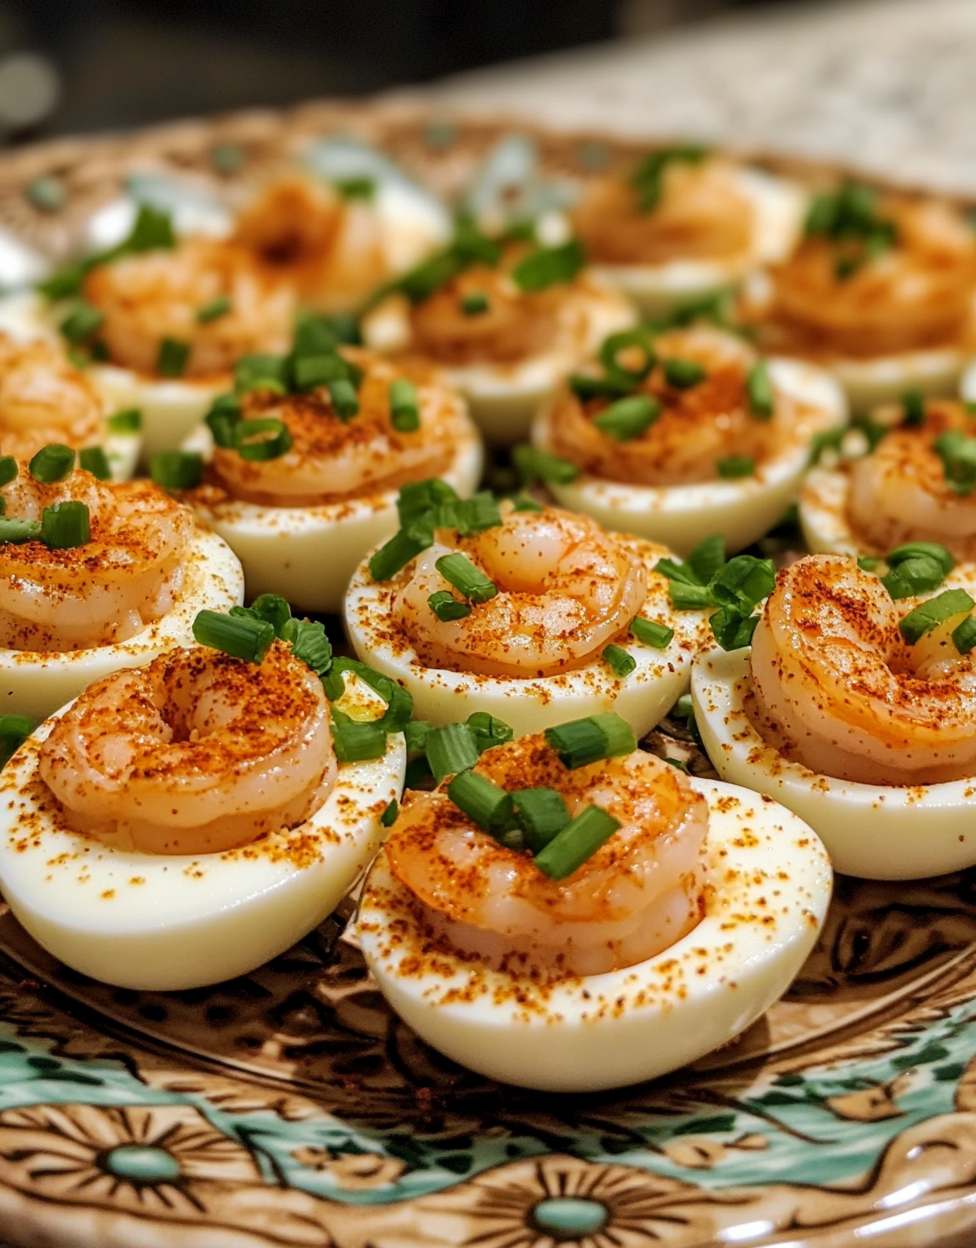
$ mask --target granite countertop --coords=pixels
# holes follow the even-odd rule
[[[552,125],[574,127],[598,126],[630,134],[690,136],[853,164],[893,179],[976,193],[976,2],[970,0],[859,0],[855,3],[821,3],[798,8],[757,10],[732,18],[705,21],[652,37],[646,36],[470,73],[444,81],[422,94],[453,105],[518,112]]]

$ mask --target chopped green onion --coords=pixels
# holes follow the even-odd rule
[[[82,448],[78,455],[80,469],[87,471],[100,480],[111,480],[111,468],[104,449],[100,446]]]
[[[668,164],[679,162],[695,164],[703,160],[708,154],[708,148],[694,144],[683,144],[657,150],[645,157],[631,175],[630,181],[638,196],[638,209],[642,212],[650,212],[658,206],[663,189],[663,178]]]
[[[511,273],[511,278],[523,292],[537,292],[556,284],[570,282],[585,265],[585,255],[578,240],[572,239],[557,247],[538,249],[516,264]]]
[[[301,386],[297,376],[297,366],[301,360],[309,357],[332,356],[342,340],[336,329],[327,318],[310,313],[304,313],[299,318],[296,324],[293,346],[294,367],[296,374],[296,382]]]
[[[588,374],[572,374],[568,379],[568,385],[571,391],[580,399],[584,401],[594,398],[603,397],[613,399],[625,396],[632,390],[632,384],[628,381],[616,380],[610,377],[599,377]]]
[[[429,722],[421,720],[410,720],[404,727],[404,734],[405,742],[408,753],[413,753],[425,750],[426,742],[434,726]]]
[[[637,385],[647,377],[655,364],[655,356],[649,335],[645,329],[631,329],[610,335],[601,345],[599,358],[612,384],[623,385],[629,388]],[[629,368],[619,360],[620,355],[625,352],[631,354],[640,354],[640,362],[636,368]]]
[[[527,444],[514,446],[511,456],[525,486],[529,488],[540,481],[561,484],[568,484],[576,480],[580,473],[578,466],[543,450]]]
[[[936,589],[955,566],[955,559],[944,546],[935,543],[919,542],[899,547],[889,553],[885,560],[890,570],[882,579],[882,583],[894,600],[913,596]]]
[[[500,744],[511,741],[514,735],[514,730],[510,725],[486,712],[474,712],[466,719],[466,724],[474,734],[476,742],[481,752]]]
[[[34,721],[25,716],[16,714],[0,715],[0,767],[5,765],[23,742],[27,739],[36,726]]]
[[[661,404],[654,396],[642,394],[618,399],[600,412],[593,420],[593,425],[605,434],[618,441],[628,441],[639,436],[661,416]]]
[[[488,311],[490,307],[490,302],[487,294],[483,291],[474,291],[462,297],[460,305],[462,314],[466,316],[478,316]]]
[[[498,592],[497,586],[464,555],[458,552],[439,557],[435,563],[435,567],[440,574],[463,595],[471,601],[478,604],[486,602],[496,596]]]
[[[84,502],[73,500],[66,500],[43,509],[41,523],[41,541],[52,549],[71,549],[86,544],[90,539],[90,521],[89,508]]]
[[[358,722],[353,720],[333,705],[331,709],[332,719],[332,738],[336,756],[339,762],[348,763],[372,760],[383,757],[387,747],[387,734],[379,721]]]
[[[74,344],[80,344],[89,339],[104,323],[105,317],[100,310],[87,303],[82,302],[72,309],[60,324],[60,331],[67,341]]]
[[[177,378],[183,376],[191,351],[191,345],[186,342],[166,337],[162,340],[159,350],[156,365],[157,371],[162,377]]]
[[[945,481],[948,487],[956,493],[965,496],[970,495],[976,487],[976,438],[968,437],[955,429],[942,434],[933,441],[932,448],[943,460]]]
[[[746,455],[724,457],[716,461],[716,470],[720,478],[727,479],[738,479],[754,475],[756,467],[754,457]]]
[[[290,450],[292,443],[288,428],[281,420],[273,418],[240,420],[233,428],[234,447],[243,459],[254,462],[265,462],[282,456]]]
[[[527,496],[522,496],[514,500],[513,507],[513,512],[525,512],[540,513],[544,511],[544,507],[533,499]]]
[[[842,426],[822,431],[814,435],[809,444],[809,451],[808,466],[812,467],[818,464],[825,451],[831,450],[839,454],[845,437],[848,432],[848,426]]]
[[[687,764],[681,760],[671,757],[665,757],[663,761],[686,774],[690,772]]]
[[[404,789],[433,788],[435,783],[425,754],[421,754],[409,760],[405,769],[404,784]]]
[[[471,728],[465,723],[452,723],[430,731],[426,743],[426,753],[433,775],[439,784],[447,775],[456,775],[474,766],[480,758],[482,751]]]
[[[361,176],[344,179],[333,182],[334,187],[341,197],[349,199],[373,200],[376,190],[376,183],[372,178]]]
[[[53,484],[65,480],[72,472],[75,462],[75,451],[66,445],[54,443],[45,446],[35,454],[29,462],[29,474],[37,481],[44,484]]]
[[[292,618],[290,604],[280,595],[265,593],[256,598],[250,607],[234,606],[230,608],[229,615],[236,617],[247,617],[271,623],[277,637],[281,638],[284,625]]]
[[[345,421],[357,415],[360,409],[358,395],[352,382],[346,378],[327,382],[327,386],[335,413],[341,420]]]
[[[753,417],[760,420],[769,420],[775,415],[775,400],[767,365],[764,360],[758,360],[749,370],[746,380],[746,387],[750,411]]]
[[[951,635],[952,640],[958,652],[962,655],[969,653],[976,645],[976,617],[970,615],[958,625]]]
[[[518,789],[511,794],[516,819],[524,835],[525,844],[534,853],[539,853],[572,819],[562,794],[548,787]]]
[[[296,387],[301,390],[310,390],[333,381],[350,380],[348,365],[336,352],[320,354],[311,354],[299,357],[294,360],[292,370]]]
[[[134,224],[128,238],[113,250],[113,256],[155,250],[172,249],[177,242],[170,215],[147,204],[140,204]]]
[[[710,586],[702,586],[679,581],[671,581],[668,588],[670,602],[678,610],[694,610],[708,608],[716,605],[715,599]]]
[[[970,595],[963,589],[954,589],[946,591],[934,598],[922,603],[899,621],[898,628],[907,643],[914,644],[924,635],[955,615],[971,611],[976,604]]]
[[[709,619],[709,623],[712,633],[720,647],[727,651],[739,649],[751,644],[753,634],[759,620],[759,615],[747,615],[734,606],[726,606],[713,613]]]
[[[708,584],[721,570],[725,564],[725,537],[721,534],[713,534],[703,539],[691,552],[684,566],[693,572],[699,584]]]
[[[637,747],[636,737],[629,724],[614,712],[608,712],[565,723],[545,731],[545,738],[548,745],[558,753],[561,762],[567,767],[573,769],[615,756],[632,753]]]
[[[664,362],[663,367],[665,379],[668,385],[680,389],[685,389],[693,387],[703,381],[707,375],[707,371],[702,365],[695,361],[673,358]]]
[[[442,524],[440,520],[440,507],[435,512],[436,527],[455,527],[462,537],[502,525],[502,520],[497,501],[489,492],[480,492],[470,499],[461,500],[451,505],[452,523]]]
[[[924,425],[926,416],[925,397],[919,390],[909,390],[902,395],[903,419],[905,425],[911,427],[919,427]]]
[[[226,394],[216,397],[204,419],[210,431],[216,446],[222,449],[231,449],[235,447],[235,429],[241,418],[240,405],[235,396]]]
[[[196,318],[198,323],[205,324],[216,320],[226,315],[232,310],[233,304],[229,295],[223,294],[200,307],[197,311]]]
[[[621,826],[621,822],[597,805],[586,807],[574,818],[535,856],[533,861],[540,871],[555,879],[563,879],[575,872]]]
[[[317,675],[323,677],[332,665],[332,646],[321,622],[290,618],[282,625],[278,634],[283,640],[291,644],[293,654],[302,661]]]
[[[40,539],[41,525],[39,521],[0,517],[0,543],[22,544],[26,542]]]
[[[745,555],[737,555],[711,578],[709,586],[717,603],[747,614],[775,589],[775,571],[771,560]]]
[[[382,697],[387,704],[387,710],[377,722],[387,732],[393,733],[402,731],[413,715],[413,697],[407,690],[392,680],[359,661],[340,656],[334,659],[329,671],[322,679],[326,694],[330,701],[336,701],[344,692],[342,673],[349,671],[354,673]]]
[[[399,808],[397,800],[392,799],[380,816],[380,822],[383,827],[390,827],[394,825],[398,816]]]
[[[109,434],[127,434],[141,431],[142,425],[142,413],[140,409],[133,408],[119,411],[107,417],[107,426]]]
[[[400,489],[397,505],[401,526],[405,526],[411,521],[444,504],[458,501],[458,494],[448,483],[438,478],[429,478],[416,482],[404,484]]]
[[[239,395],[256,390],[270,390],[277,393],[288,393],[288,357],[262,353],[254,353],[243,356],[235,365],[234,392]]]
[[[450,800],[481,829],[496,836],[515,826],[513,797],[486,778],[471,770],[465,770],[454,776],[447,786],[446,792]]]
[[[167,489],[192,489],[200,484],[203,474],[203,456],[197,452],[171,451],[161,451],[150,457],[150,477],[158,485]]]
[[[448,591],[437,591],[428,597],[428,604],[441,622],[448,622],[464,618],[471,614],[472,608],[469,604],[462,602],[456,598]]]
[[[231,656],[256,664],[261,663],[275,639],[275,629],[270,622],[249,616],[230,615],[208,610],[201,610],[195,617],[192,627],[194,639],[201,645],[216,649]]]
[[[858,568],[867,572],[874,572],[883,561],[878,557],[868,556],[861,556],[856,559]]]
[[[0,456],[0,488],[4,487],[16,478],[19,470],[17,460],[12,456]]]
[[[673,639],[675,633],[674,629],[640,617],[636,617],[631,622],[630,631],[641,643],[656,649],[665,649]]]
[[[420,537],[402,528],[381,547],[370,556],[368,564],[371,577],[378,582],[389,580],[419,554],[433,543],[433,533]]]
[[[420,411],[416,387],[410,380],[399,379],[390,383],[389,391],[390,416],[392,427],[401,432],[414,432],[420,428]]]
[[[612,643],[603,649],[602,656],[618,678],[624,678],[636,669],[637,663],[633,656],[625,649]]]

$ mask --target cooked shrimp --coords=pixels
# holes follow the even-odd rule
[[[623,539],[608,533],[588,517],[550,508],[540,513],[515,511],[503,508],[503,524],[466,537],[443,530],[437,543],[418,557],[393,602],[394,617],[423,662],[433,667],[501,676],[542,677],[582,667],[627,628],[643,604],[647,590],[647,570]],[[497,586],[498,594],[486,602],[471,604],[471,614],[461,620],[441,621],[427,602],[432,593],[454,589],[435,567],[439,557],[460,551]]]
[[[297,292],[304,303],[324,313],[356,309],[390,274],[380,220],[370,203],[358,198],[345,199],[326,185],[295,175],[270,184],[239,214],[234,239],[256,256],[265,269]]]
[[[660,404],[660,415],[642,434],[622,442],[601,431],[592,421],[609,405],[606,399],[579,400],[567,386],[557,395],[548,425],[547,447],[595,476],[610,480],[650,486],[673,486],[717,479],[719,459],[748,455],[758,466],[790,446],[808,442],[824,418],[781,391],[776,391],[774,419],[758,421],[750,412],[746,376],[758,356],[743,339],[716,328],[702,326],[660,334],[653,342],[658,363],[635,392],[650,395]],[[705,368],[704,380],[684,390],[667,384],[662,364],[669,359],[691,360]]]
[[[924,784],[976,775],[976,657],[959,655],[947,637],[960,620],[955,617],[910,647],[902,638],[897,623],[918,601],[893,602],[878,578],[859,569],[853,557],[823,555],[806,557],[780,572],[753,639],[751,662],[757,728],[789,758],[818,773],[870,784]]]
[[[106,483],[79,469],[62,482],[48,485],[37,482],[22,465],[18,476],[0,491],[7,517],[39,521],[45,508],[69,500],[84,502],[89,507],[91,538],[86,544],[71,549],[52,549],[38,541],[0,544],[0,645],[9,649],[53,652],[83,649],[127,640],[168,611],[183,582],[183,560],[194,527],[191,513],[149,482]]]
[[[164,339],[178,342],[191,348],[182,375],[189,377],[208,377],[227,373],[241,356],[255,352],[280,353],[289,350],[295,307],[293,291],[265,272],[248,251],[226,241],[194,237],[182,239],[172,250],[153,250],[94,267],[85,280],[85,298],[105,316],[98,334],[113,362],[148,375],[155,375]],[[223,297],[229,302],[227,311],[211,319],[198,320],[199,313]]]
[[[670,162],[662,174],[662,191],[659,202],[650,210],[641,210],[639,192],[627,180],[607,177],[594,182],[574,215],[575,228],[594,262],[613,264],[657,264],[683,260],[736,259],[749,253],[755,227],[753,207],[736,186],[733,166],[718,157],[696,163]]]
[[[172,650],[141,668],[118,672],[90,686],[55,724],[40,751],[39,770],[71,826],[121,849],[164,854],[199,854],[219,852],[250,842],[262,834],[301,823],[324,799],[338,774],[328,723],[328,706],[318,677],[281,642],[275,642],[259,666],[202,647]]]
[[[974,423],[961,403],[947,400],[928,400],[924,424],[917,427],[902,426],[887,434],[869,455],[850,461],[847,509],[852,528],[868,544],[882,553],[907,542],[932,541],[943,544],[959,559],[976,558],[976,494],[960,495],[947,485],[944,464],[931,445],[939,435],[954,429],[970,435]]]
[[[846,273],[837,266],[844,261],[843,245],[818,235],[806,237],[792,257],[773,271],[773,297],[769,317],[797,340],[795,345],[818,346],[850,356],[868,356],[909,350],[956,341],[971,325],[973,298],[976,291],[976,236],[958,211],[938,201],[913,202],[889,198],[878,200],[878,217],[892,222],[897,232],[895,245]]]
[[[343,421],[336,414],[324,387],[310,394],[279,397],[265,392],[252,392],[242,401],[242,414],[246,419],[271,418],[283,422],[291,438],[291,449],[280,457],[261,462],[247,461],[234,449],[214,448],[212,470],[217,482],[236,498],[268,506],[308,507],[393,489],[406,482],[439,475],[451,464],[464,413],[459,400],[422,366],[396,367],[363,350],[344,349],[346,356],[366,370],[359,392],[359,413]],[[416,383],[421,424],[416,431],[399,431],[390,422],[389,385],[398,378]]]
[[[650,754],[639,752],[568,771],[541,736],[525,737],[485,753],[475,770],[509,791],[545,786],[561,792],[572,817],[591,804],[601,807],[621,822],[620,828],[576,871],[560,881],[543,874],[526,853],[509,849],[475,827],[444,793],[410,793],[384,850],[392,871],[424,908],[424,919],[456,949],[482,956],[498,968],[549,978],[598,974],[650,958],[689,932],[701,918],[703,874],[702,849],[707,830],[707,806],[682,773]]]
[[[4,454],[27,460],[45,445],[56,442],[79,448],[97,445],[104,436],[103,406],[98,394],[84,373],[72,366],[59,346],[43,341],[19,342],[0,332],[0,446]]]

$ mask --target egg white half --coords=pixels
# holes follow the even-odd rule
[[[804,819],[822,839],[838,872],[870,879],[918,879],[954,871],[976,864],[976,832],[972,817],[976,778],[918,786],[878,786],[842,780],[813,772],[801,764],[790,762],[761,736],[748,717],[745,698],[752,687],[748,648],[731,652],[716,650],[704,654],[695,665],[692,678],[692,695],[697,725],[712,763],[722,778],[775,799]]]
[[[698,779],[691,781],[709,805],[704,918],[688,935],[650,960],[614,972],[562,980],[544,987],[447,952],[431,952],[406,889],[393,877],[382,853],[368,876],[356,927],[364,955],[389,1004],[425,1041],[454,1060],[488,1077],[539,1090],[585,1092],[627,1085],[669,1072],[734,1039],[786,991],[812,948],[827,912],[832,878],[828,858],[819,840],[800,819],[770,800],[728,784]]]
[[[761,464],[752,477],[675,486],[644,486],[608,481],[582,473],[572,484],[548,483],[548,488],[562,506],[591,516],[609,530],[631,533],[665,544],[685,559],[702,539],[717,533],[724,535],[730,554],[752,543],[774,526],[797,494],[809,460],[809,447],[795,446]],[[777,358],[768,360],[773,386],[819,413],[818,428],[827,429],[845,423],[848,414],[841,387],[823,370],[797,360]],[[541,411],[533,427],[533,442],[540,448],[550,450],[551,410]]]
[[[693,657],[714,642],[704,611],[675,611],[668,598],[668,583],[662,575],[649,572],[647,597],[639,615],[675,630],[674,639],[660,651],[628,635],[616,641],[636,661],[635,671],[619,678],[599,654],[580,669],[540,678],[499,677],[427,667],[395,624],[393,612],[394,587],[390,582],[373,582],[365,560],[354,573],[344,604],[346,630],[359,658],[406,688],[414,698],[415,715],[438,726],[464,719],[475,711],[485,711],[510,725],[518,738],[575,719],[612,710],[626,720],[640,738],[653,728],[688,688]],[[650,568],[670,551],[636,538],[621,538],[622,542]]]
[[[192,622],[202,608],[223,612],[243,602],[244,576],[239,560],[222,538],[197,523],[187,554],[182,588],[171,609],[128,641],[81,650],[53,653],[0,649],[0,714],[21,714],[40,721],[77,695],[92,682],[119,669],[142,666],[173,646],[193,644]]]
[[[340,613],[349,580],[365,554],[392,536],[400,526],[397,505],[399,490],[388,490],[375,494],[307,508],[265,506],[233,499],[208,506],[193,504],[198,517],[219,533],[242,561],[248,599],[267,592],[280,594],[294,606],[312,612]],[[479,434],[459,411],[452,463],[440,476],[463,497],[470,497],[477,488],[483,465],[483,450]],[[185,448],[199,451],[208,459],[213,451],[212,437],[206,425],[200,425],[184,443]]]
[[[384,757],[371,761],[339,765],[338,781],[324,804],[299,828],[265,836],[249,845],[223,853],[193,857],[124,852],[71,830],[37,771],[39,747],[53,725],[48,722],[35,731],[0,775],[0,885],[14,915],[40,945],[71,968],[107,983],[140,990],[179,990],[213,984],[251,970],[287,949],[321,922],[333,909],[376,852],[385,834],[379,816],[402,791],[406,754],[402,733],[389,736]]]

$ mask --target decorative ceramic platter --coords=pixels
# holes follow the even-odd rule
[[[822,939],[787,996],[735,1043],[667,1079],[605,1095],[543,1095],[492,1084],[437,1056],[388,1011],[343,927],[351,906],[291,951],[247,977],[209,989],[161,995],[109,988],[70,972],[38,948],[6,911],[0,914],[0,1231],[11,1248],[232,1248],[468,1246],[504,1248],[760,1245],[833,1248],[864,1241],[881,1248],[972,1245],[976,1225],[976,871],[907,885],[840,880]],[[251,114],[101,140],[52,144],[7,155],[0,164],[0,227],[51,259],[71,253],[93,211],[114,199],[130,178],[178,175],[219,190],[325,135],[354,134],[376,143],[440,191],[454,191],[508,128],[496,122],[445,120],[429,113],[313,106],[288,113]],[[579,177],[632,159],[636,146],[595,136],[533,135],[542,164],[550,173]],[[651,749],[704,766],[675,725],[667,725],[650,739]]]

